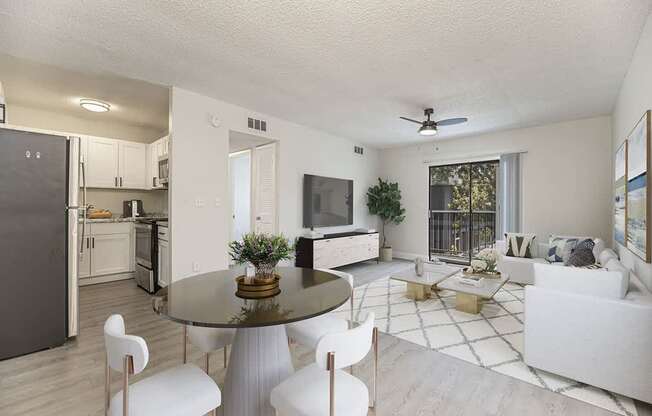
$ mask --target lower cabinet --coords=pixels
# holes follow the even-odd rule
[[[169,246],[168,242],[163,240],[158,240],[158,283],[160,287],[166,287],[170,283],[169,268]]]
[[[79,259],[79,278],[97,277],[114,274],[134,272],[135,241],[133,223],[93,223],[86,225],[86,231],[84,236],[80,238],[80,244],[84,244],[84,250]]]

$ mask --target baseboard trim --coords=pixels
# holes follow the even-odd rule
[[[428,259],[428,258],[427,254],[421,254],[413,253],[398,251],[393,251],[393,257],[406,260],[410,260],[412,261],[416,259],[418,257],[423,257],[424,259]]]
[[[94,284],[105,283],[122,280],[126,280],[131,279],[135,277],[135,272],[126,272],[128,273],[123,273],[108,275],[93,277],[79,278],[79,286],[93,285]]]

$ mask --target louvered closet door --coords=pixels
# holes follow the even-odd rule
[[[254,218],[255,232],[276,233],[276,143],[260,146],[254,149]]]

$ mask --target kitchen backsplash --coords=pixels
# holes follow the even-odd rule
[[[138,191],[134,190],[93,189],[87,189],[87,203],[92,205],[97,208],[108,209],[115,215],[122,215],[123,205],[123,201],[127,200],[138,199],[142,200],[144,209],[146,213],[168,213],[168,194],[167,190]]]

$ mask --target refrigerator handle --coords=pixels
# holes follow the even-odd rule
[[[83,241],[85,234],[87,215],[87,209],[88,209],[86,197],[86,184],[85,163],[83,159],[80,162],[81,173],[82,189],[82,208],[83,206],[82,215],[83,215],[82,220],[82,231],[81,236]],[[84,254],[84,247],[83,242],[80,246],[80,254]]]

